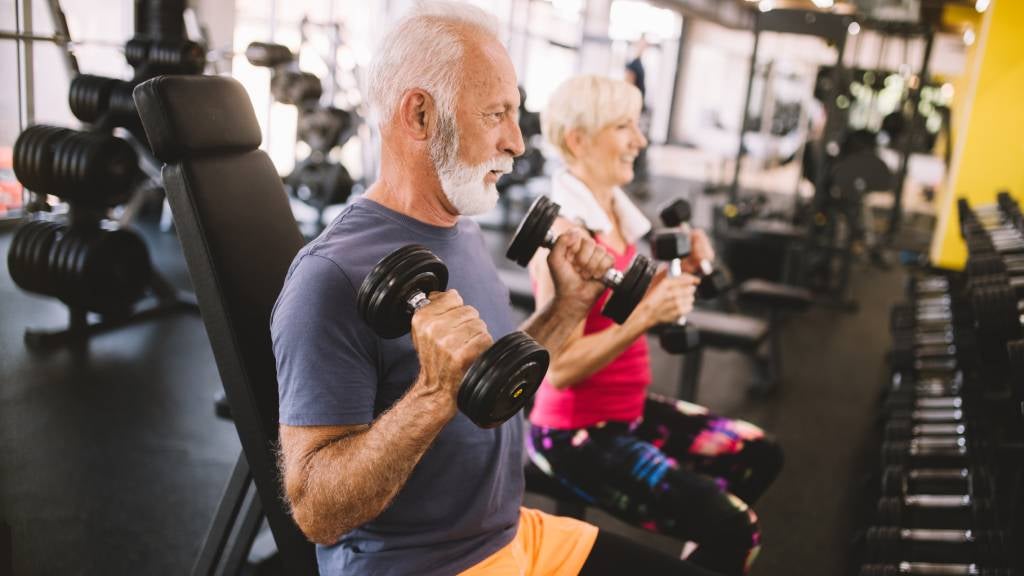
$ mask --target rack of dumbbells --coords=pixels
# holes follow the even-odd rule
[[[20,134],[13,149],[13,166],[16,177],[33,195],[33,212],[14,234],[6,260],[12,279],[21,289],[62,300],[70,312],[69,328],[56,331],[25,330],[25,342],[31,348],[47,349],[86,341],[91,335],[172,311],[195,308],[194,301],[180,295],[153,268],[143,237],[125,225],[123,214],[120,223],[112,219],[113,209],[124,206],[140,191],[160,182],[158,165],[152,157],[131,95],[136,84],[160,74],[200,74],[205,66],[205,48],[186,38],[184,27],[185,0],[135,0],[135,35],[125,45],[125,56],[135,73],[131,81],[80,74],[71,81],[68,103],[73,114],[86,125],[85,131],[45,125],[31,125]],[[52,215],[46,197],[55,195],[69,205],[65,216]]]
[[[332,150],[341,148],[356,132],[362,120],[353,112],[321,103],[323,87],[320,77],[299,69],[296,56],[288,47],[278,44],[254,42],[247,47],[245,55],[252,65],[271,69],[271,93],[277,102],[294,106],[298,109],[296,140],[307,144],[310,150],[308,155],[297,163],[294,168],[283,180],[289,194],[317,211],[317,224],[311,235],[319,233],[323,226],[324,211],[328,207],[346,202],[357,184],[343,164],[331,157]]]
[[[960,204],[961,228],[970,253],[965,274],[933,274],[914,277],[908,283],[908,302],[894,306],[891,316],[892,342],[891,377],[883,402],[884,438],[881,453],[880,493],[873,525],[865,530],[859,540],[860,576],[966,574],[999,576],[1017,574],[1021,567],[1019,512],[1021,491],[1021,388],[1020,383],[1021,321],[1016,290],[1018,273],[1024,273],[1016,254],[1024,254],[1024,238],[1019,206],[1007,195],[1001,194],[999,206],[977,213],[964,202]]]

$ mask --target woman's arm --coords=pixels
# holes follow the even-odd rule
[[[622,326],[615,324],[597,333],[584,335],[584,320],[577,325],[560,349],[552,352],[552,360],[548,373],[548,380],[555,387],[560,389],[570,387],[607,366],[638,338],[654,325],[674,319],[689,312],[692,307],[693,289],[697,281],[689,275],[674,279],[659,279]],[[541,309],[549,304],[554,296],[554,288],[546,260],[546,250],[539,250],[531,262],[529,269],[534,283],[537,308]],[[557,220],[555,227],[563,229],[571,224]]]

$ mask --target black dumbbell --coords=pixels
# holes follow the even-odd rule
[[[1021,316],[1024,305],[1024,277],[1016,277],[994,285],[975,287],[971,294],[971,303],[980,336],[996,340],[1007,341],[1020,338],[1024,333]]]
[[[290,63],[294,61],[294,55],[288,47],[279,44],[259,42],[252,42],[247,47],[245,53],[246,58],[252,65],[271,68]]]
[[[909,420],[887,420],[884,431],[884,442],[895,442],[923,436],[963,436],[976,428],[971,423],[965,422],[939,423],[915,423]]]
[[[1006,566],[1005,534],[998,530],[906,528],[896,526],[872,526],[865,533],[865,559],[870,562],[890,563],[897,562],[981,563],[989,567]]]
[[[901,562],[896,565],[869,564],[861,566],[859,576],[980,576],[1016,576],[1016,571],[1008,569],[992,568],[983,567],[973,563],[961,564],[931,563],[919,562]]]
[[[907,420],[915,424],[932,423],[955,423],[964,422],[968,419],[963,407],[927,407],[905,406],[903,407],[894,407],[885,417],[891,421]]]
[[[973,445],[966,435],[925,435],[912,437],[907,439],[890,441],[883,443],[881,450],[884,465],[897,464],[908,464],[912,463],[917,466],[966,464],[972,456]]]
[[[916,299],[917,297],[924,296],[949,294],[951,289],[950,283],[948,278],[944,276],[933,275],[920,277],[912,276],[908,279],[907,288],[907,294],[909,298]]]
[[[512,332],[498,340],[474,361],[462,379],[457,400],[459,409],[481,428],[496,427],[515,415],[535,393],[548,369],[549,353],[524,332]],[[448,272],[446,265],[427,248],[417,245],[409,245],[394,251],[378,262],[361,284],[357,297],[359,315],[382,338],[396,338],[410,332],[413,313],[429,303],[427,294],[447,290]]]
[[[958,348],[954,343],[921,345],[909,338],[905,339],[894,336],[894,345],[890,355],[890,361],[894,370],[907,370],[911,369],[923,372],[956,372],[959,365],[958,358]]]
[[[1016,382],[1024,381],[1024,339],[1007,342],[1007,354],[1011,368]]]
[[[710,261],[703,259],[699,263],[701,282],[697,289],[698,297],[708,299],[717,297],[729,289],[730,281],[721,269],[716,269]],[[659,215],[663,224],[670,228],[680,227],[688,236],[692,215],[692,210],[689,202],[681,197],[666,204],[659,209]]]
[[[969,494],[907,494],[899,497],[882,497],[877,504],[877,523],[885,525],[897,525],[912,528],[927,527],[950,528],[984,528],[993,525],[993,502],[986,498],[976,498]]]
[[[638,253],[624,273],[611,267],[601,281],[613,291],[605,304],[601,313],[622,325],[645,295],[655,273],[655,267],[649,259]],[[551,227],[558,215],[561,206],[541,195],[533,203],[517,229],[506,251],[506,257],[514,261],[521,266],[526,266],[540,247],[551,248],[558,238],[551,232]]]
[[[66,226],[52,222],[37,220],[21,226],[12,240],[8,256],[8,266],[13,281],[23,290],[55,297],[72,306],[106,315],[120,315],[126,313],[143,296],[150,281],[151,269],[148,251],[141,237],[127,229],[82,232],[69,230]]]
[[[909,370],[893,371],[890,381],[890,385],[886,390],[886,402],[892,397],[894,406],[899,402],[919,398],[955,396],[962,396],[970,391],[965,391],[963,372],[958,370],[948,374],[936,375],[924,375],[916,374]]]
[[[669,263],[669,276],[676,277],[682,275],[681,260],[690,254],[690,236],[680,231],[661,231],[654,236],[652,247],[655,258]],[[660,343],[663,348],[670,353],[683,354],[699,346],[699,331],[692,326],[687,324],[686,317],[682,316],[675,323],[662,325],[658,329]]]
[[[14,145],[13,154],[13,168],[18,180],[28,188],[37,192],[58,196],[67,200],[102,206],[113,206],[126,201],[138,172],[136,152],[126,141],[107,134],[89,133],[42,125],[34,125],[22,131]]]
[[[125,44],[125,57],[129,64],[138,71],[144,68],[144,73],[136,76],[149,77],[162,74],[201,74],[206,65],[206,52],[202,45],[189,40],[159,40],[140,37],[134,37]]]
[[[884,468],[881,481],[881,494],[888,497],[902,497],[909,494],[958,495],[969,494],[976,498],[986,498],[992,495],[992,479],[984,466],[968,466],[939,468],[896,466],[888,466]]]
[[[909,410],[914,411],[947,410],[964,410],[966,402],[961,395],[924,396],[904,395],[896,394],[887,397],[883,407],[885,413],[904,413]]]
[[[69,106],[73,114],[81,121],[92,124],[104,123],[105,126],[134,127],[140,122],[133,98],[135,83],[112,78],[82,74],[74,78],[69,89]]]

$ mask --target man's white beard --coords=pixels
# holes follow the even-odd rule
[[[495,183],[488,183],[483,180],[489,171],[511,172],[513,165],[512,156],[501,156],[495,157],[479,165],[472,166],[460,161],[458,157],[459,144],[457,132],[453,124],[442,122],[439,124],[439,134],[435,135],[436,143],[432,146],[431,155],[443,192],[448,200],[460,215],[471,216],[484,213],[494,208],[499,196]],[[440,132],[445,132],[443,137]]]

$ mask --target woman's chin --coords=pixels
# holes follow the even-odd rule
[[[618,186],[623,187],[629,185],[633,181],[634,177],[634,171],[630,168],[626,168],[621,171],[619,175],[619,179]]]

